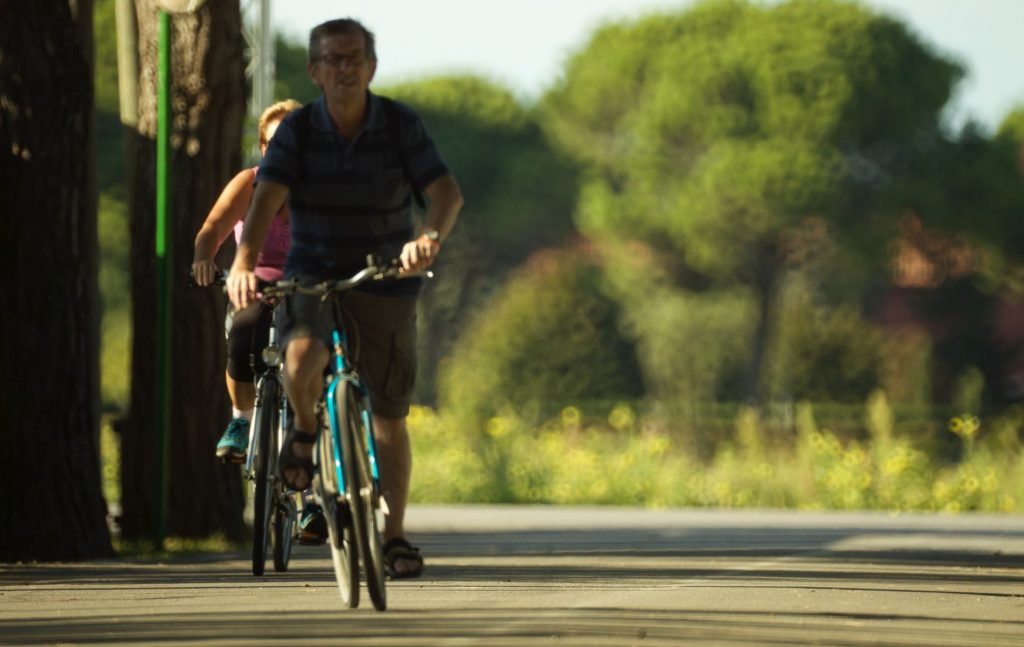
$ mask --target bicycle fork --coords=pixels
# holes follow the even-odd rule
[[[266,368],[256,381],[254,385],[256,396],[254,411],[263,413],[262,391],[262,384],[264,380],[269,379],[279,380],[279,373],[282,356],[277,343],[277,328],[272,322],[268,330],[268,344],[261,352],[261,358]],[[259,447],[259,435],[255,430],[256,414],[250,424],[248,450],[244,466],[246,477],[250,480],[254,480],[253,460],[258,450],[263,449]],[[281,401],[281,405],[279,409],[278,426],[280,430],[287,429],[287,406],[282,384],[279,384],[279,393]],[[278,446],[276,450],[279,454],[284,434],[278,433]],[[250,354],[250,364],[255,368],[255,357]],[[276,459],[271,462],[276,465]]]

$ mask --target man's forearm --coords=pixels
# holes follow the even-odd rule
[[[461,193],[457,184],[451,176],[447,176],[438,180],[428,188],[427,193],[430,198],[430,203],[426,217],[425,225],[428,230],[436,230],[439,234],[440,240],[444,241],[452,230],[464,203]]]

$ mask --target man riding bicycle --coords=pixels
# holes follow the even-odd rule
[[[285,268],[285,277],[311,281],[345,278],[364,266],[368,253],[386,258],[399,257],[405,271],[425,270],[434,262],[464,203],[459,188],[417,114],[407,106],[369,93],[377,62],[374,35],[356,20],[342,19],[319,24],[310,34],[308,72],[323,94],[318,100],[283,120],[257,173],[257,185],[228,283],[229,296],[236,307],[245,307],[255,296],[257,282],[252,270],[274,214],[287,199],[291,214],[292,245]],[[338,295],[355,332],[356,365],[369,387],[387,514],[383,535],[386,567],[391,577],[416,577],[423,571],[423,557],[405,538],[404,521],[412,459],[406,422],[414,384],[416,357],[416,302],[422,286],[419,278],[371,285]],[[307,488],[313,477],[312,455],[318,426],[314,407],[323,389],[323,373],[330,356],[329,324],[317,298],[295,294],[279,310],[278,326],[285,351],[285,389],[295,413],[295,423],[285,440],[280,459],[282,478],[294,489]],[[412,207],[412,192],[424,192],[429,198],[425,227],[417,233]]]

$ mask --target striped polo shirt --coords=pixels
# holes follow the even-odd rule
[[[333,126],[323,97],[289,115],[281,122],[260,164],[256,181],[268,180],[288,187],[292,244],[284,269],[287,278],[303,275],[327,278],[346,278],[365,266],[368,253],[390,258],[398,256],[404,244],[416,236],[411,194],[381,99],[368,92],[368,114],[362,130],[351,140],[346,140]],[[418,115],[408,106],[395,102],[405,156],[415,188],[421,192],[432,182],[450,172]],[[422,280],[412,279],[365,286],[368,291],[398,295],[418,295]]]

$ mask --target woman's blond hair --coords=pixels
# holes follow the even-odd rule
[[[260,116],[258,123],[258,129],[259,145],[262,147],[266,146],[268,142],[266,135],[267,127],[271,122],[281,120],[289,113],[303,106],[297,101],[292,99],[287,99],[273,104],[264,110]]]

